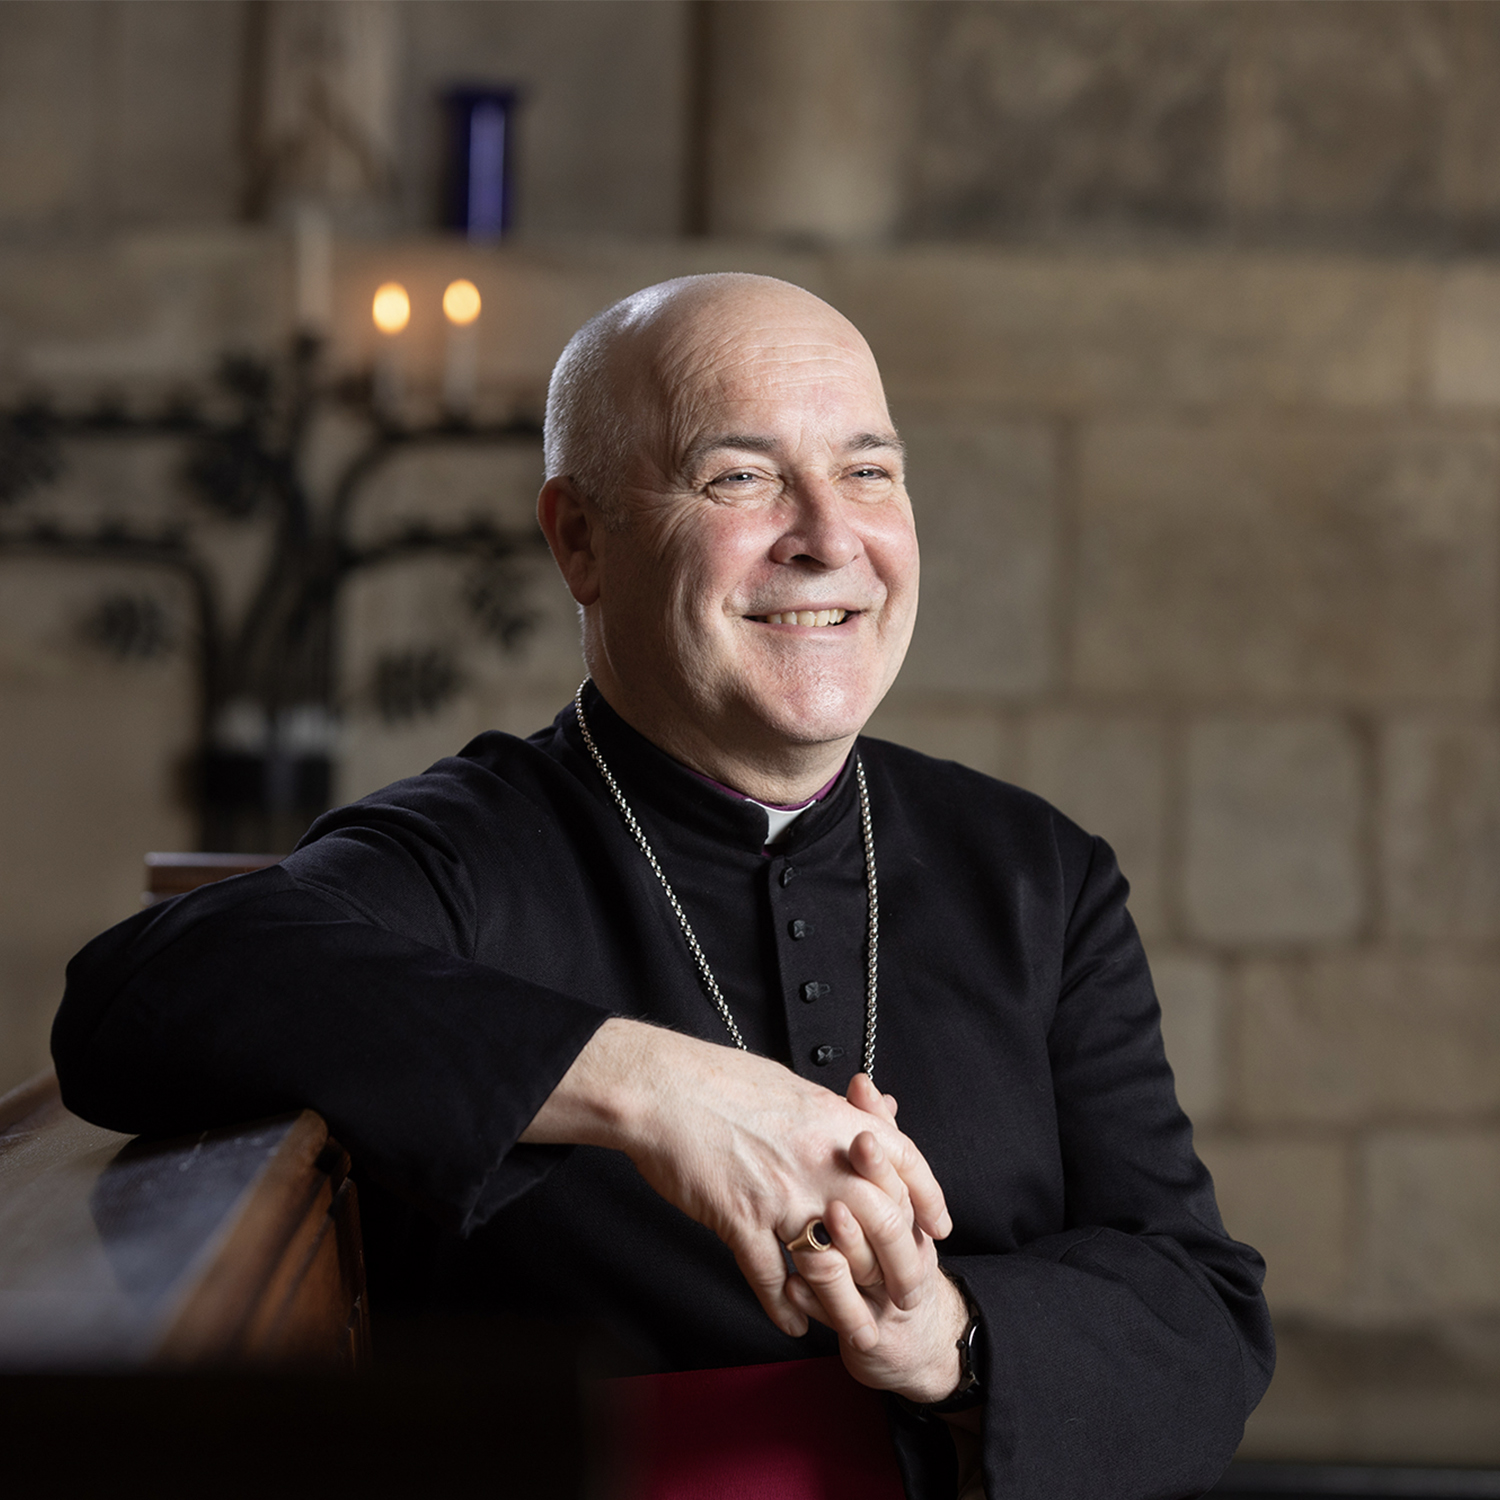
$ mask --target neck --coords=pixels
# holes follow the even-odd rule
[[[790,767],[780,764],[772,765],[747,757],[700,752],[695,747],[675,745],[653,738],[653,743],[694,772],[757,802],[774,806],[791,807],[800,806],[814,797],[836,778],[846,762],[853,743],[852,737],[808,764]]]
[[[648,723],[599,689],[596,681],[595,686],[618,717],[669,756],[696,773],[757,802],[788,807],[804,804],[837,778],[853,748],[855,735],[804,745],[779,742],[763,747],[724,747],[691,726],[684,728]]]

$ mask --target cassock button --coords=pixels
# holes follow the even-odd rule
[[[794,919],[789,924],[789,930],[791,937],[795,940],[801,940],[813,935],[813,926],[810,922],[800,919]]]
[[[787,864],[780,873],[779,879],[780,883],[783,888],[789,885],[793,879],[797,877],[798,872],[793,865]]]
[[[831,986],[825,983],[811,981],[804,983],[801,987],[801,999],[807,1003],[812,1003],[828,995],[831,991]]]
[[[828,1044],[824,1044],[816,1047],[812,1050],[811,1057],[814,1064],[821,1067],[827,1065],[844,1056],[844,1049]]]

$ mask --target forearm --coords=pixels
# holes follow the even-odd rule
[[[687,1071],[713,1071],[722,1048],[637,1020],[612,1016],[598,1028],[522,1133],[520,1140],[527,1144],[595,1145],[634,1153],[643,1147],[658,1127],[653,1123],[664,1092]]]
[[[591,1144],[624,1151],[661,1192],[664,1178],[714,1191],[721,1186],[732,1196],[782,1201],[790,1216],[779,1226],[782,1239],[790,1239],[844,1189],[855,1195],[868,1188],[848,1154],[857,1136],[877,1132],[894,1181],[910,1196],[911,1212],[928,1233],[947,1234],[949,1222],[941,1193],[923,1157],[889,1119],[873,1117],[776,1061],[633,1019],[612,1017],[599,1026],[522,1133],[525,1144]]]
[[[195,1130],[304,1106],[318,1110],[361,1166],[453,1228],[469,1228],[539,1179],[559,1154],[513,1151],[522,1129],[606,1013],[526,981],[347,917],[321,896],[299,891],[283,872],[269,871],[235,886],[209,887],[170,907],[149,911],[94,940],[70,965],[68,993],[54,1029],[54,1050],[67,1106],[110,1129],[156,1133]]]

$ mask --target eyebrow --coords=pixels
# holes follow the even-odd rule
[[[773,453],[779,445],[777,440],[768,436],[738,433],[725,433],[701,439],[690,446],[684,458],[684,469],[690,473],[712,452],[728,449],[761,453]],[[906,446],[895,433],[861,433],[852,438],[846,445],[846,451],[857,452],[881,450],[893,451],[905,458]]]

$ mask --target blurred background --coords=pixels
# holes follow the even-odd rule
[[[40,1069],[68,954],[138,905],[146,850],[286,848],[316,810],[421,768],[486,726],[527,733],[551,719],[582,675],[571,605],[527,529],[542,462],[534,428],[549,367],[574,327],[619,295],[666,276],[726,267],[784,275],[834,302],[870,337],[909,446],[926,582],[916,644],[874,731],[1035,788],[1116,846],[1160,984],[1171,1056],[1231,1230],[1264,1250],[1283,1356],[1245,1457],[1500,1464],[1500,545],[1500,6],[1481,0],[738,3],[734,0],[231,0],[0,2],[0,1089]]]

